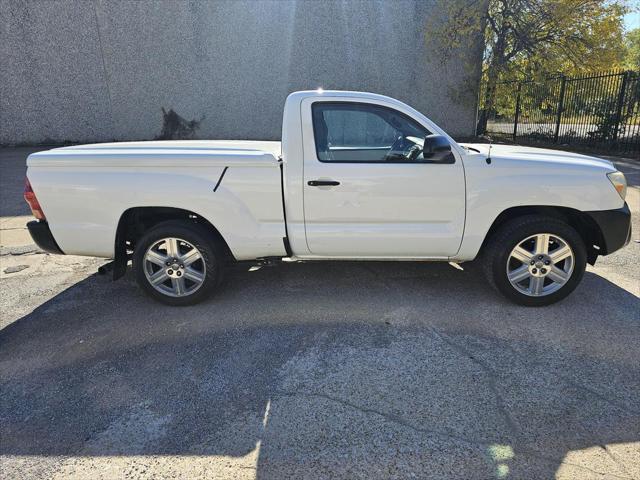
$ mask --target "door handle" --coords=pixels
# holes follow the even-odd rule
[[[308,185],[311,186],[336,186],[340,185],[340,182],[332,180],[311,180],[313,181],[308,181]]]

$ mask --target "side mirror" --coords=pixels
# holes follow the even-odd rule
[[[425,137],[423,148],[423,159],[438,163],[454,163],[454,157],[451,151],[451,146],[448,140],[444,136],[433,134]]]

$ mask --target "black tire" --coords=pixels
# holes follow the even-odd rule
[[[518,304],[526,306],[546,306],[557,302],[565,298],[577,287],[585,272],[587,255],[583,239],[575,229],[565,222],[556,218],[539,215],[527,215],[510,220],[499,228],[488,240],[483,253],[482,266],[485,275],[489,283],[498,291],[508,299]],[[556,291],[543,296],[530,296],[519,291],[511,284],[507,275],[507,263],[512,250],[524,240],[533,235],[547,233],[559,236],[569,245],[573,252],[575,262],[569,279]]]
[[[133,268],[136,280],[139,285],[145,293],[154,299],[170,306],[184,306],[197,304],[210,296],[222,280],[224,269],[224,257],[222,249],[217,243],[215,238],[203,227],[196,223],[187,221],[171,220],[156,225],[141,237],[136,243],[133,256]],[[197,248],[201,255],[201,269],[204,265],[204,281],[193,293],[182,296],[170,296],[159,291],[151,285],[145,273],[144,258],[148,249],[159,241],[169,237],[178,238]]]

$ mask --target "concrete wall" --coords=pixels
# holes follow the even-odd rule
[[[451,62],[445,69],[435,57],[432,39],[425,38],[424,26],[427,19],[440,11],[435,2],[444,0],[330,1],[283,0],[279,1],[63,1],[0,0],[0,144],[80,142],[155,138],[162,131],[163,119],[161,108],[172,109],[187,120],[203,118],[196,138],[278,139],[280,135],[282,107],[288,92],[313,88],[365,90],[393,96],[414,106],[455,136],[471,134],[474,127],[478,70],[458,65],[480,62],[481,37],[469,38],[469,44],[459,52],[460,62]]]

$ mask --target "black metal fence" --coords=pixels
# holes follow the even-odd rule
[[[522,143],[565,145],[634,155],[640,153],[640,72],[618,71],[577,77],[559,76],[540,81],[503,82],[497,85],[495,106],[488,114],[488,120],[485,132],[477,132],[499,140],[505,140]]]

